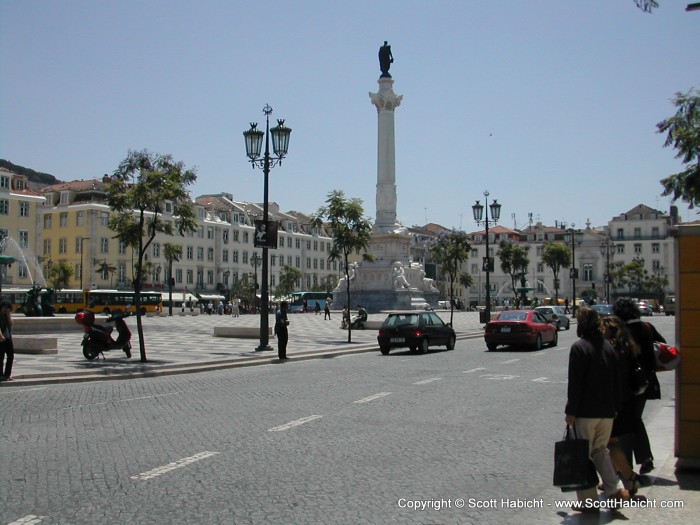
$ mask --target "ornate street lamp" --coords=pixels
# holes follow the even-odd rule
[[[605,256],[606,260],[605,273],[604,279],[605,287],[605,297],[606,303],[610,304],[610,286],[611,282],[610,269],[610,262],[611,256],[614,256],[614,250],[616,246],[609,237],[606,237],[605,243],[601,243],[600,248],[601,255]]]
[[[581,246],[583,239],[583,232],[574,229],[572,223],[572,228],[567,229],[564,235],[565,243],[571,247],[572,251],[572,266],[570,269],[570,278],[572,281],[573,305],[572,310],[572,316],[575,317],[577,308],[576,291],[576,281],[578,277],[578,270],[576,267],[575,250],[576,246]]]
[[[273,350],[269,345],[269,326],[268,311],[269,307],[268,288],[268,247],[276,248],[277,237],[275,228],[271,227],[268,218],[269,213],[268,186],[270,169],[280,163],[287,153],[291,129],[284,125],[284,120],[278,119],[278,125],[270,129],[269,124],[269,117],[273,110],[268,104],[263,109],[266,119],[266,132],[257,129],[257,123],[251,123],[251,128],[243,133],[245,141],[246,153],[253,167],[257,167],[263,170],[264,176],[264,186],[263,219],[261,225],[256,222],[255,247],[262,247],[262,274],[260,324],[260,343],[256,351]],[[272,135],[272,145],[275,156],[270,156],[270,135]],[[263,138],[265,143],[265,149],[261,158]]]
[[[489,192],[485,191],[483,194],[485,198],[485,206],[478,201],[472,206],[474,219],[478,225],[483,223],[485,227],[486,243],[486,255],[483,259],[482,268],[486,274],[486,305],[485,310],[480,317],[480,322],[485,323],[490,321],[491,316],[490,273],[494,268],[494,262],[489,253],[489,224],[496,224],[500,217],[501,205],[494,199],[490,206],[488,203]],[[486,207],[486,215],[483,219],[483,212]],[[489,207],[491,212],[491,217],[489,220]]]
[[[250,258],[250,263],[252,267],[253,265],[254,271],[254,287],[256,290],[259,288],[257,271],[259,266],[260,266],[262,261],[262,257],[256,252]]]

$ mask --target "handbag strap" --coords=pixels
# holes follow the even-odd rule
[[[565,440],[576,439],[578,439],[575,423],[574,425],[568,425],[567,423],[566,427],[564,437]],[[573,432],[571,430],[573,427]],[[573,438],[572,439],[572,435],[573,433]]]

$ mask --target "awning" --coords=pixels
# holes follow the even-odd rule
[[[197,294],[197,298],[201,301],[222,301],[226,298],[225,297],[221,295],[209,294]]]

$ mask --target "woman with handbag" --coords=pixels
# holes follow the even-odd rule
[[[640,349],[631,336],[625,324],[619,317],[611,315],[602,318],[605,339],[610,343],[614,351],[620,383],[620,408],[614,420],[610,441],[608,445],[612,461],[625,487],[631,495],[635,495],[640,486],[646,486],[650,483],[647,477],[638,475],[633,469],[630,460],[635,428],[638,423],[638,416],[635,409],[635,396],[639,395],[645,391],[648,386],[648,380],[644,371],[639,363]]]
[[[634,397],[634,407],[636,419],[633,448],[635,460],[640,467],[640,474],[645,474],[654,469],[653,456],[649,439],[643,419],[643,413],[647,400],[661,398],[659,381],[656,375],[656,362],[654,354],[654,335],[647,325],[641,321],[641,316],[636,303],[627,298],[618,298],[613,305],[613,314],[625,322],[630,333],[640,350],[639,361],[642,367],[647,373],[649,384],[646,391]],[[628,459],[632,465],[632,458],[630,453]],[[658,334],[659,339],[664,339]]]
[[[580,339],[573,343],[569,355],[568,386],[565,422],[569,425],[574,425],[579,437],[589,440],[590,457],[603,482],[603,489],[608,499],[615,500],[630,500],[630,494],[621,484],[611,460],[607,446],[612,432],[613,421],[618,408],[619,382],[614,352],[611,346],[603,337],[602,325],[596,311],[590,308],[584,307],[577,312],[577,334]],[[597,507],[591,503],[597,499],[596,487],[577,491],[578,501],[571,507],[575,510],[588,511],[596,511]]]

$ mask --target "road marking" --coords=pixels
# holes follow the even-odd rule
[[[46,516],[28,515],[12,522],[11,522],[6,525],[31,525],[41,523],[42,519],[46,517]]]
[[[297,426],[307,423],[316,419],[324,417],[320,415],[311,415],[285,424],[280,426],[274,427],[267,430],[271,432],[284,431]]]
[[[486,374],[479,377],[492,380],[507,380],[514,379],[518,377],[520,377],[516,375],[500,374]]]
[[[420,385],[427,384],[432,382],[441,380],[443,378],[431,378],[429,379],[428,379],[413,383],[413,385]]]
[[[545,377],[541,377],[531,380],[534,382],[546,383],[561,384],[565,384],[568,382],[566,381],[558,381],[550,380],[549,378]]]
[[[509,360],[508,360],[504,362],[501,362],[501,364],[510,364],[516,362],[517,362],[521,359],[518,358],[513,359]]]
[[[366,403],[374,400],[391,394],[391,392],[382,392],[377,394],[363,398],[359,400],[354,401],[353,403]]]
[[[204,451],[193,456],[181,459],[171,463],[134,476],[131,476],[130,479],[139,480],[147,480],[161,475],[179,468],[181,468],[195,462],[218,454],[218,452]]]
[[[486,368],[482,367],[478,367],[480,368],[475,368],[468,370],[462,372],[466,374],[468,373],[472,373],[477,371],[486,370]]]
[[[159,394],[148,396],[120,399],[113,399],[103,402],[96,403],[92,403],[81,405],[69,406],[62,408],[65,410],[95,406],[98,406],[125,402],[150,399],[174,395],[179,395],[181,392],[170,392],[172,393]]]

